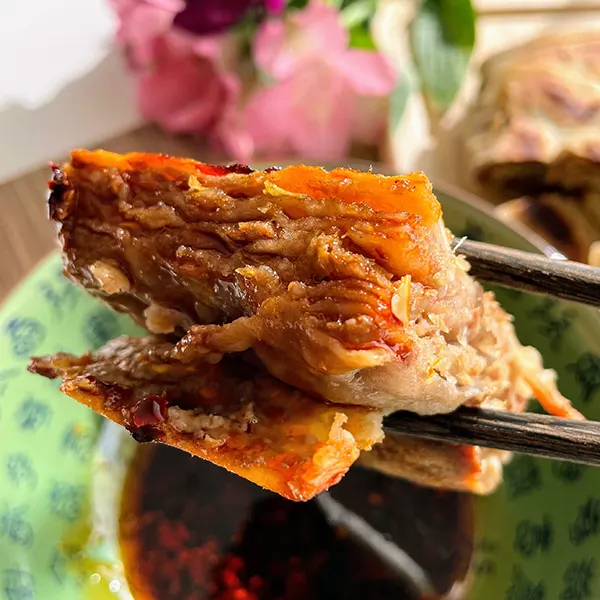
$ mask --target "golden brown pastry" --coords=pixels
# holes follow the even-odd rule
[[[551,413],[568,414],[573,408],[556,390],[551,373],[543,371],[538,351],[520,346],[510,318],[468,273],[469,263],[453,252],[438,202],[424,173],[393,177],[342,169],[327,172],[318,167],[299,166],[256,172],[244,167],[226,168],[155,155],[75,151],[70,162],[56,171],[50,203],[51,215],[59,224],[67,275],[118,310],[125,311],[152,332],[180,337],[171,356],[190,365],[199,360],[217,361],[225,354],[252,349],[273,376],[328,401],[429,414],[451,411],[463,404],[494,403],[509,410],[520,410],[533,393]]]
[[[518,342],[510,317],[468,272],[469,264],[454,252],[430,183],[423,174],[389,177],[350,170],[299,166],[255,172],[243,166],[219,167],[158,155],[76,151],[65,166],[55,166],[49,214],[58,223],[66,275],[93,294],[163,338],[116,339],[95,355],[33,358],[31,370],[47,377],[62,377],[62,391],[132,431],[139,440],[158,440],[210,460],[287,497],[303,501],[338,481],[360,454],[382,438],[381,416],[400,408],[424,414],[449,412],[463,404],[519,411],[535,396],[547,411],[558,416],[582,417],[556,389],[554,373],[543,369],[539,352]],[[503,453],[392,436],[363,460],[370,466],[422,483],[488,493],[499,483]]]
[[[367,450],[383,437],[380,411],[354,406],[330,405],[310,397],[269,376],[259,366],[247,363],[241,355],[224,359],[218,364],[206,363],[192,367],[167,359],[172,345],[157,338],[117,338],[96,353],[77,357],[67,354],[33,359],[29,370],[49,378],[62,377],[61,391],[129,430],[138,442],[158,441],[206,459],[291,500],[307,500],[339,481],[358,457],[361,450]]]

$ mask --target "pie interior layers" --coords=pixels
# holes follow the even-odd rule
[[[491,194],[502,200],[558,189],[569,192],[585,189],[600,191],[600,109],[600,38],[597,32],[591,30],[548,35],[490,58],[482,67],[482,84],[477,100],[468,112],[463,126],[468,172]]]
[[[383,439],[381,411],[352,405],[329,404],[309,396],[269,376],[250,353],[225,358],[217,364],[204,363],[192,366],[169,359],[170,343],[157,338],[116,338],[95,354],[88,353],[80,357],[66,354],[31,359],[30,371],[51,378],[62,377],[61,391],[129,430],[138,442],[159,441],[206,459],[291,500],[307,500],[339,481],[363,451],[368,450]],[[501,463],[507,454],[475,447],[450,445],[392,434],[372,451],[362,453],[362,464],[426,485],[485,493],[494,490],[501,479]]]
[[[220,360],[226,354],[252,349],[272,375],[313,395],[344,404],[358,404],[388,411],[403,409],[425,414],[450,412],[462,404],[492,406],[522,411],[529,397],[535,395],[551,414],[580,416],[556,390],[553,372],[543,370],[538,351],[519,344],[510,318],[468,273],[468,263],[453,252],[432,187],[424,174],[390,177],[350,170],[300,166],[256,171],[241,166],[215,167],[189,160],[137,153],[122,155],[81,150],[73,152],[70,163],[56,168],[49,214],[60,224],[66,275],[119,310],[127,312],[152,332],[171,335],[178,340],[170,355],[185,363]]]
[[[62,376],[64,392],[133,431],[138,439],[155,439],[203,457],[289,498],[305,500],[339,480],[362,451],[381,440],[381,416],[400,408],[423,414],[449,412],[464,404],[521,412],[532,395],[553,415],[582,418],[556,388],[554,372],[543,369],[539,352],[519,344],[509,315],[468,273],[468,263],[454,252],[430,183],[423,174],[389,177],[350,170],[299,166],[255,172],[245,166],[215,167],[189,160],[137,153],[125,155],[84,151],[73,152],[70,163],[54,167],[49,215],[58,223],[66,276],[162,338],[114,341],[98,354],[78,358],[64,354],[33,360],[32,371],[50,377]],[[392,436],[363,457],[364,464],[422,483],[487,494],[500,482],[503,453]]]

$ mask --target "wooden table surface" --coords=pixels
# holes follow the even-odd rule
[[[57,247],[55,228],[47,217],[47,182],[50,172],[46,164],[38,169],[14,180],[0,185],[0,303],[10,292],[13,287],[41,260]],[[223,159],[208,151],[202,144],[187,139],[164,135],[154,128],[149,126],[111,140],[96,145],[102,148],[119,152],[136,151],[161,152],[178,156],[188,156],[207,161],[218,162]],[[65,157],[51,157],[59,161]]]

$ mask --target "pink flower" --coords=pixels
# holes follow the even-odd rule
[[[152,54],[155,58],[152,65],[140,71],[138,75],[138,99],[140,111],[143,117],[160,125],[166,130],[175,133],[195,133],[205,135],[224,146],[229,153],[236,156],[248,156],[249,148],[242,131],[238,131],[239,123],[237,105],[241,83],[235,72],[225,64],[224,58],[230,54],[226,47],[230,40],[226,36],[195,39],[173,30],[155,39],[152,44]]]
[[[255,149],[264,155],[281,156],[292,154],[322,161],[339,159],[346,156],[352,141],[375,143],[383,132],[387,119],[385,99],[396,83],[396,73],[384,57],[374,51],[355,50],[348,47],[348,33],[339,20],[339,14],[334,8],[313,0],[304,10],[294,13],[286,20],[271,20],[261,25],[254,42],[254,56],[258,67],[275,84],[256,90],[245,111],[247,127],[254,141]]]
[[[216,34],[225,31],[233,26],[249,13],[256,12],[260,15],[266,10],[276,13],[283,9],[283,1],[277,0],[186,0],[186,5],[183,11],[178,14],[175,19],[175,24],[186,30],[198,35]]]
[[[119,20],[119,28],[117,34],[117,40],[128,48],[133,65],[144,64],[152,60],[152,42],[156,37],[165,33],[173,26],[179,27],[195,35],[210,35],[224,32],[238,22],[249,12],[256,11],[259,17],[269,13],[275,14],[282,11],[286,0],[110,0]]]
[[[252,143],[248,134],[243,128],[242,114],[238,108],[238,102],[241,91],[241,81],[237,74],[239,45],[234,36],[229,34],[217,36],[197,36],[174,25],[174,18],[186,8],[186,0],[111,0],[121,23],[117,40],[125,46],[131,66],[137,79],[138,106],[143,117],[158,124],[170,132],[202,134],[220,146],[230,155],[247,161],[251,157]]]
[[[131,65],[134,69],[147,64],[154,60],[155,42],[158,37],[168,32],[173,25],[174,17],[185,8],[185,0],[111,0],[112,7],[117,15],[119,22],[117,33],[117,41],[125,47]]]

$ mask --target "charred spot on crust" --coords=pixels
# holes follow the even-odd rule
[[[59,165],[55,163],[50,164],[53,175],[48,185],[51,192],[48,201],[49,217],[53,220],[62,221],[71,214],[77,205],[77,196],[75,191],[70,184],[66,175]]]
[[[61,168],[59,163],[50,162],[49,165],[51,169],[53,174],[53,178],[49,183],[49,187],[52,191],[57,184],[58,185],[65,183],[63,180],[65,176]]]
[[[243,174],[250,174],[255,171],[247,165],[242,164],[238,163],[233,163],[235,164],[228,165],[224,167],[228,173]]]
[[[59,208],[62,203],[63,195],[65,191],[64,174],[58,165],[51,163],[50,167],[51,167],[53,175],[51,180],[49,181],[48,186],[51,192],[48,200],[49,216],[50,218],[55,220],[59,218]]]
[[[155,429],[151,426],[146,425],[141,427],[129,429],[129,432],[134,440],[138,443],[150,443],[155,441],[157,433]]]
[[[58,375],[57,370],[47,361],[42,357],[32,357],[30,362],[27,368],[28,372],[40,375],[49,379],[55,379]]]
[[[210,165],[201,163],[196,166],[197,170],[206,175],[219,176],[225,176],[231,174],[236,174],[247,175],[252,173],[255,171],[247,165],[236,163],[229,165]]]

